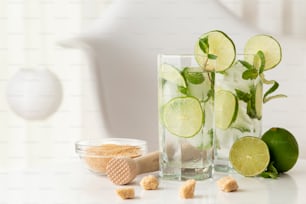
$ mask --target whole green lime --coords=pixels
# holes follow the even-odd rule
[[[273,127],[267,131],[263,134],[262,139],[267,145],[269,149],[270,155],[270,161],[275,163],[273,164],[275,167],[277,169],[279,173],[285,172],[289,170],[294,166],[297,161],[299,153],[299,151],[298,144],[294,136],[287,130],[283,128],[275,127]]]

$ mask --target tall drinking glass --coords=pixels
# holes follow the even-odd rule
[[[163,179],[183,180],[192,178],[198,180],[206,179],[212,176],[214,130],[214,71],[212,71],[214,66],[214,60],[211,60],[204,56],[198,56],[196,61],[194,55],[158,55],[158,98],[159,120],[160,165],[160,174]]]
[[[214,159],[214,167],[216,171],[221,171],[226,172],[232,169],[229,160],[229,152],[232,145],[237,139],[246,136],[254,136],[261,137],[261,131],[262,106],[263,100],[263,87],[261,79],[259,76],[259,70],[254,66],[245,61],[245,55],[237,55],[238,60],[228,69],[222,72],[215,74],[215,128],[215,141],[214,146],[215,150]]]

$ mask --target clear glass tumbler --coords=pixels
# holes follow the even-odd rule
[[[215,60],[211,60],[204,56],[184,55],[158,55],[158,99],[159,121],[160,166],[160,176],[165,179],[180,180],[193,179],[200,180],[212,177],[214,130],[214,80],[215,74],[213,70]]]
[[[238,54],[237,59],[229,69],[215,74],[215,135],[214,148],[215,152],[214,157],[214,168],[216,171],[227,172],[232,170],[232,169],[229,159],[229,154],[232,144],[239,138],[246,136],[254,136],[261,137],[261,131],[263,95],[263,87],[259,72],[255,65],[251,65],[245,60],[254,57],[249,55],[247,56]]]

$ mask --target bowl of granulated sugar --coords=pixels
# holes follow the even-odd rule
[[[85,165],[87,169],[96,174],[105,175],[106,171],[106,167],[108,163],[112,158],[127,157],[132,158],[136,158],[141,156],[147,153],[147,142],[143,140],[126,138],[104,138],[102,139],[88,139],[80,140],[75,143],[75,151],[79,156],[81,160]]]

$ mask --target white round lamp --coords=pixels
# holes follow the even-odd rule
[[[9,105],[14,112],[18,115],[25,119],[30,120],[42,120],[47,118],[55,112],[58,108],[61,102],[62,96],[62,87],[60,82],[56,75],[47,69],[39,69],[35,70],[29,69],[21,69],[15,74],[9,82],[7,88],[7,100]]]

